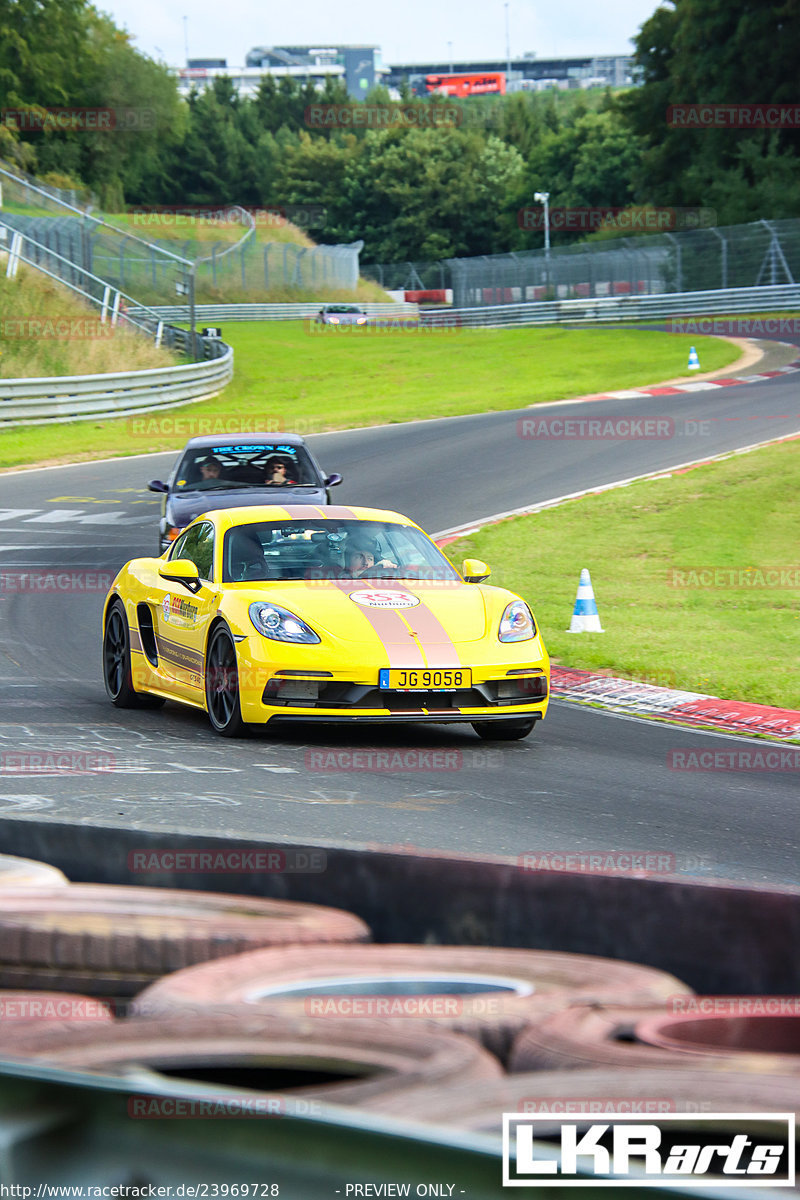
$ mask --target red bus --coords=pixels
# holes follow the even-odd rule
[[[505,74],[501,72],[478,74],[432,74],[425,77],[426,90],[430,93],[438,93],[454,97],[464,97],[472,95],[495,93],[496,94],[505,94],[506,90]]]

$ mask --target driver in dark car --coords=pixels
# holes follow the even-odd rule
[[[200,467],[201,477],[204,480],[219,478],[221,475],[221,464],[219,460],[212,456],[208,456],[202,463]]]
[[[289,476],[289,469],[285,461],[281,460],[276,460],[268,465],[267,471],[264,482],[266,486],[291,486],[296,485],[297,480]]]

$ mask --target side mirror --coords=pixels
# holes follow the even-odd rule
[[[475,559],[465,559],[462,564],[462,575],[467,583],[478,583],[487,579],[490,574],[490,569],[483,561]]]
[[[199,591],[201,586],[198,567],[195,563],[187,559],[180,558],[164,562],[158,569],[159,576],[166,581],[182,585],[193,594]]]
[[[343,480],[343,476],[338,473],[334,473],[325,477],[325,487],[332,487],[340,484]]]
[[[159,480],[150,480],[147,485],[148,490],[152,492],[163,493],[168,493],[168,485]]]

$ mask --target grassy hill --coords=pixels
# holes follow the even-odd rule
[[[29,268],[20,265],[18,276],[9,280],[0,272],[0,378],[53,377],[174,366],[177,360],[169,351],[156,347],[139,334],[121,325],[114,329],[100,324],[99,310],[85,303],[67,289]]]

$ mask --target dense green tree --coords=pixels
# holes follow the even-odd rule
[[[554,131],[543,125],[538,139],[529,151],[522,176],[516,186],[508,190],[499,227],[506,248],[537,248],[543,246],[544,236],[540,230],[530,231],[520,226],[519,214],[527,208],[541,212],[533,197],[537,191],[549,192],[551,209],[574,208],[623,208],[632,201],[631,175],[639,159],[639,146],[615,106],[602,106],[599,111],[588,110],[583,106],[575,106]],[[551,231],[551,244],[574,243],[587,235],[579,229],[560,232],[555,221]]]
[[[173,195],[179,202],[194,205],[226,205],[234,203],[256,205],[261,202],[258,175],[256,146],[247,140],[240,127],[243,113],[247,102],[241,100],[230,80],[224,77],[215,78],[213,86],[190,97],[188,130],[184,141],[175,150],[171,162]]]
[[[473,247],[481,240],[479,222],[485,218],[487,192],[478,188],[482,172],[494,168],[502,178],[513,172],[514,160],[496,153],[484,159],[486,144],[479,134],[445,125],[427,129],[401,127],[367,133],[346,174],[336,211],[340,227],[365,240],[364,259],[371,261],[434,259],[475,252]]]
[[[318,204],[324,206],[328,215],[324,238],[325,242],[352,241],[361,234],[352,235],[352,225],[343,206],[343,190],[348,169],[354,161],[359,151],[356,136],[348,133],[334,140],[312,135],[304,130],[297,138],[277,137],[274,165],[274,204]]]
[[[715,208],[720,223],[797,214],[800,143],[796,129],[770,131],[736,128],[683,128],[667,125],[668,106],[698,103],[746,104],[795,103],[797,90],[797,64],[800,57],[800,0],[760,4],[747,0],[672,0],[671,6],[661,6],[643,26],[636,42],[637,58],[643,73],[643,87],[629,91],[622,104],[631,128],[643,142],[643,153],[632,178],[637,199],[662,204],[702,205]]]
[[[73,104],[80,93],[82,77],[87,58],[85,42],[88,18],[87,0],[0,0],[0,94],[4,99],[4,106],[13,108],[28,105],[52,106]]]

